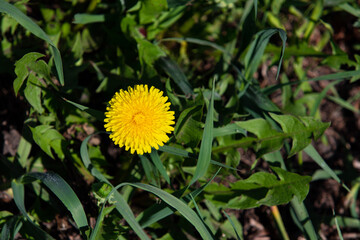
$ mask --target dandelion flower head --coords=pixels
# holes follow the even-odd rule
[[[115,143],[121,147],[125,146],[125,150],[130,150],[131,153],[137,152],[139,154],[150,153],[152,147],[157,149],[170,139],[166,134],[170,134],[174,129],[171,125],[174,125],[174,111],[169,111],[170,107],[170,102],[167,102],[168,98],[164,96],[162,91],[152,86],[149,90],[147,85],[137,85],[133,88],[129,87],[127,91],[121,90],[114,95],[114,96],[110,101],[105,114],[105,130],[111,132],[110,137]]]

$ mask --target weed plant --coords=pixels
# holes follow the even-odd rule
[[[0,204],[1,239],[230,239],[253,239],[243,217],[249,209],[265,209],[269,213],[267,235],[274,239],[295,239],[300,236],[310,239],[320,239],[322,223],[335,227],[340,238],[344,230],[359,231],[359,170],[354,168],[335,169],[319,150],[317,146],[329,144],[325,132],[332,124],[321,116],[325,100],[355,115],[359,113],[356,104],[360,96],[358,92],[344,99],[339,93],[340,86],[358,86],[360,70],[359,44],[349,38],[342,46],[335,31],[342,19],[357,32],[360,25],[360,9],[356,1],[329,0],[303,1],[212,0],[204,1],[170,0],[124,0],[10,1],[0,0],[1,22],[1,62],[0,67],[2,96],[17,102],[4,107],[3,134],[12,127],[20,132],[13,152],[2,152],[0,166],[2,195],[9,197]],[[309,190],[314,182],[332,178],[347,198],[346,212],[327,212],[322,215],[314,213]],[[145,97],[141,94],[125,108],[119,108],[130,99],[109,101],[119,90],[146,89],[152,88],[166,96],[161,98],[154,92]],[[166,100],[166,109],[175,116],[159,114]],[[126,125],[119,117],[131,119],[131,125]],[[349,154],[349,162],[357,160]],[[4,148],[12,144],[3,141]],[[138,117],[139,110],[145,114]]]

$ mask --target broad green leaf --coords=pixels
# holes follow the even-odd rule
[[[23,168],[25,168],[27,161],[28,158],[31,150],[32,145],[27,139],[22,136],[20,140],[16,155],[20,164]],[[23,133],[24,135],[24,132]]]
[[[28,77],[27,83],[25,89],[24,88],[24,93],[25,97],[30,104],[35,110],[41,114],[44,112],[44,108],[42,107],[41,94],[41,83],[33,73],[30,73]]]
[[[306,236],[308,236],[312,240],[318,240],[317,235],[306,208],[304,203],[297,198],[297,196],[294,196],[290,203],[292,208],[290,208],[290,213],[292,213],[292,216],[294,221]],[[283,158],[280,152],[278,151],[275,152],[271,154],[267,154],[264,156],[268,162],[280,164],[282,169],[286,171],[286,166],[284,162]]]
[[[60,159],[64,159],[65,156],[63,150],[65,142],[64,138],[57,130],[53,129],[53,127],[49,125],[39,125],[34,128],[30,127],[30,128],[32,132],[34,141],[35,141],[44,152],[52,158],[54,158],[51,149],[55,150],[54,151]]]
[[[29,71],[28,69],[31,63],[35,62],[40,58],[44,56],[45,55],[36,52],[32,52],[23,56],[20,60],[16,61],[15,66],[15,73],[17,76],[13,83],[13,86],[15,94],[17,95],[19,90],[23,84],[25,80],[28,76],[29,75]]]
[[[36,73],[39,77],[43,78],[49,82],[51,82],[52,84],[50,77],[50,69],[47,63],[43,60],[37,60],[39,61],[30,62],[28,66],[29,70],[31,70]]]
[[[158,15],[163,11],[167,9],[167,1],[165,0],[145,0],[141,1],[141,8],[139,13],[140,23],[141,24],[147,24],[152,22],[156,20]]]
[[[230,184],[230,188],[220,185],[214,188],[208,187],[205,191],[207,192],[206,197],[209,200],[220,206],[224,204],[226,208],[243,209],[252,208],[264,205],[269,206],[285,204],[291,201],[294,196],[303,201],[307,195],[309,190],[309,182],[311,181],[311,177],[307,176],[303,176],[293,173],[288,172],[280,168],[272,167],[277,176],[264,172],[259,172],[252,174],[249,178]]]
[[[36,36],[44,40],[50,45],[50,49],[52,52],[54,56],[55,65],[59,79],[60,83],[64,86],[64,79],[62,62],[60,53],[57,47],[56,46],[45,32],[31,19],[11,4],[3,0],[0,0],[0,11],[9,15],[13,18],[21,25]]]
[[[269,123],[265,120],[261,118],[257,118],[259,119],[254,119],[242,122],[236,122],[237,125],[242,128],[256,135],[256,137],[260,140],[257,142],[257,146],[255,146],[255,150],[258,152],[256,156],[260,156],[266,153],[272,152],[278,150],[282,147],[284,138],[285,138],[284,134],[278,132],[271,127],[270,123]]]
[[[149,65],[152,66],[156,60],[162,57],[166,56],[166,55],[161,49],[158,45],[155,45],[148,41],[144,39],[137,39],[139,54],[140,62],[144,65],[143,61],[144,62]]]
[[[278,115],[270,113],[271,117],[280,124],[282,129],[292,140],[292,146],[290,151],[289,156],[290,157],[308,146],[311,142],[311,137],[318,139],[330,125],[330,123],[325,123],[317,121],[309,117],[299,117],[299,118],[289,115]]]

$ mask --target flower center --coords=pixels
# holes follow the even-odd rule
[[[145,121],[145,117],[143,113],[141,112],[137,112],[139,113],[134,114],[133,119],[134,122],[139,125],[140,124],[144,123]]]

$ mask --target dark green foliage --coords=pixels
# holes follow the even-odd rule
[[[355,168],[339,171],[332,169],[311,143],[326,144],[325,132],[331,125],[328,119],[321,119],[322,107],[325,99],[348,111],[359,114],[356,103],[360,97],[358,93],[346,99],[341,97],[339,85],[353,84],[355,88],[360,75],[358,45],[351,42],[346,53],[337,43],[334,34],[336,24],[328,19],[334,14],[353,15],[353,27],[359,28],[359,7],[356,1],[246,1],[224,0],[196,1],[151,0],[89,1],[28,1],[10,2],[0,0],[2,46],[0,59],[1,89],[12,100],[20,100],[23,119],[14,119],[14,115],[4,117],[4,133],[14,127],[21,132],[14,152],[0,155],[1,191],[12,197],[16,206],[8,211],[0,211],[1,239],[14,239],[17,233],[27,239],[58,239],[61,232],[50,227],[56,224],[55,218],[62,217],[71,225],[69,232],[87,239],[244,239],[243,219],[237,218],[246,209],[282,205],[294,218],[284,226],[299,225],[299,233],[289,233],[291,239],[301,234],[310,239],[318,239],[318,225],[324,223],[336,226],[341,237],[343,227],[359,228],[356,201],[360,187]],[[104,130],[104,114],[108,102],[117,91],[138,84],[147,84],[163,91],[171,103],[171,110],[175,112],[175,128],[168,143],[145,155],[133,155],[113,144]],[[340,218],[334,215],[318,220],[308,213],[305,203],[312,181],[333,178],[347,190],[351,216]],[[308,155],[314,169],[306,169],[302,161],[304,152]],[[18,110],[4,108],[7,114]]]

